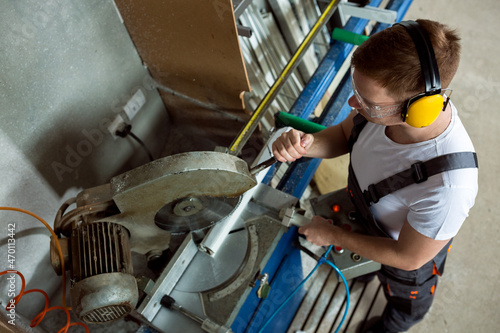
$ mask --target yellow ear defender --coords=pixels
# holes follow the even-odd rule
[[[442,92],[440,78],[437,63],[432,45],[427,33],[416,21],[404,21],[396,24],[403,26],[411,36],[417,50],[420,60],[422,73],[425,84],[425,92],[412,97],[407,103],[402,112],[402,119],[411,126],[419,128],[428,126],[436,120],[442,110],[444,110],[448,102],[449,98],[445,101],[441,93]]]
[[[429,96],[423,96],[413,101],[411,98],[406,109],[406,113],[405,122],[411,126],[419,128],[425,127],[430,125],[436,120],[443,108],[444,102],[443,97],[440,94]]]

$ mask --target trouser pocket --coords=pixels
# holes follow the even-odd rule
[[[416,320],[420,320],[428,310],[432,303],[433,297],[438,280],[438,276],[436,275],[432,276],[421,285],[411,285],[403,284],[398,281],[393,280],[379,273],[379,278],[383,287],[389,306],[400,312],[412,317]]]

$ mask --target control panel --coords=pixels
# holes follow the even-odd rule
[[[346,189],[342,189],[311,199],[310,202],[314,215],[318,215],[330,220],[333,224],[343,228],[348,231],[366,234],[367,233],[363,226],[358,219],[358,215]],[[337,266],[347,280],[352,279],[379,270],[381,266],[381,264],[365,258],[344,248],[334,245],[330,254],[330,259]],[[338,278],[340,283],[340,276]]]

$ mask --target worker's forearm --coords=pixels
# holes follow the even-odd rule
[[[304,234],[311,243],[321,246],[333,245],[345,248],[366,258],[387,265],[406,270],[412,270],[418,268],[422,263],[421,257],[417,252],[420,250],[406,246],[402,243],[393,239],[366,235],[348,231],[338,226],[332,225],[326,220],[319,216],[314,216],[310,223],[299,228],[299,233]],[[423,260],[429,261],[427,256]]]
[[[346,138],[341,130],[340,126],[333,126],[314,134],[314,139],[313,144],[309,148],[305,157],[322,158],[332,158],[346,154],[348,150]]]
[[[405,270],[412,270],[418,268],[418,264],[414,262],[412,256],[406,256],[405,253],[398,248],[398,241],[393,239],[366,235],[346,231],[336,227],[334,241],[336,246],[340,246],[360,255],[361,256],[379,263]]]

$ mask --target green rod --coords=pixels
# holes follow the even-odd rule
[[[326,126],[301,118],[297,116],[292,115],[286,112],[281,111],[277,113],[276,118],[277,123],[285,126],[289,126],[306,133],[315,133],[320,131],[326,128]]]
[[[334,40],[338,40],[344,42],[356,45],[360,45],[370,37],[368,36],[359,34],[349,31],[337,28],[334,28],[333,32],[332,33],[332,37]]]

